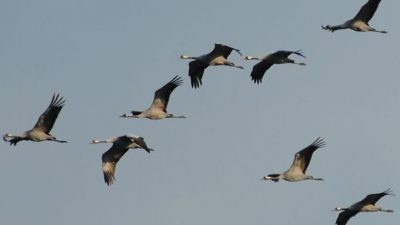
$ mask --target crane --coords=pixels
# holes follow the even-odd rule
[[[35,125],[32,129],[26,131],[21,135],[14,135],[10,133],[3,134],[3,140],[10,143],[10,145],[15,145],[19,142],[24,140],[27,141],[41,142],[42,141],[53,141],[61,143],[65,143],[68,141],[60,140],[53,136],[49,133],[54,125],[59,113],[64,105],[65,101],[58,93],[53,95],[50,105],[47,107],[46,111],[42,113]]]
[[[266,181],[271,180],[277,183],[281,179],[292,182],[306,180],[313,180],[322,181],[322,178],[314,178],[313,176],[307,175],[305,173],[308,167],[312,157],[312,154],[319,148],[323,147],[325,144],[325,140],[319,137],[311,144],[307,147],[296,153],[292,164],[290,168],[286,171],[279,174],[269,174],[261,179]]]
[[[170,95],[175,88],[183,84],[183,82],[180,76],[175,76],[174,78],[162,87],[155,91],[154,97],[153,101],[151,105],[147,110],[143,111],[133,111],[129,114],[126,113],[120,116],[126,118],[146,118],[156,120],[167,118],[187,118],[184,116],[176,116],[167,112],[167,107],[169,100]]]
[[[322,29],[331,31],[332,32],[342,29],[351,29],[355,31],[362,32],[372,32],[387,33],[386,31],[376,30],[377,29],[371,27],[368,23],[373,16],[376,11],[381,0],[370,0],[365,4],[364,4],[354,18],[351,19],[342,24],[334,26],[329,25],[325,26],[322,26]]]
[[[389,195],[395,196],[394,195],[389,188],[385,191],[380,193],[372,194],[367,195],[365,198],[360,201],[355,203],[349,207],[347,208],[336,207],[333,211],[337,211],[341,212],[338,216],[336,223],[338,225],[346,225],[349,219],[357,214],[357,213],[362,212],[379,212],[377,211],[386,212],[394,212],[393,210],[389,209],[382,209],[382,208],[375,205],[378,200],[384,196]]]
[[[209,66],[216,66],[223,65],[243,69],[245,69],[241,66],[235,65],[234,63],[227,60],[228,57],[233,50],[237,52],[238,54],[242,56],[242,53],[238,49],[222,44],[215,44],[214,49],[207,54],[202,55],[197,57],[182,55],[179,57],[182,59],[194,59],[189,64],[189,71],[188,73],[191,79],[191,86],[194,88],[199,88],[202,83],[202,79],[205,69]]]
[[[305,58],[305,57],[301,52],[301,50],[295,51],[291,51],[281,50],[275,52],[271,54],[266,55],[262,57],[246,56],[243,58],[246,60],[261,60],[261,61],[253,66],[253,71],[252,69],[251,76],[253,81],[258,84],[262,82],[262,79],[266,71],[274,64],[283,64],[288,63],[300,65],[306,65],[306,64],[302,62],[298,63],[293,60],[288,58],[291,54],[295,54]]]
[[[102,167],[105,183],[108,185],[112,185],[115,179],[115,173],[116,165],[125,153],[130,149],[142,148],[149,153],[155,150],[148,148],[146,142],[145,144],[144,138],[136,135],[130,134],[119,136],[104,140],[95,139],[90,143],[94,144],[105,143],[112,143],[111,148],[105,152],[102,156]]]

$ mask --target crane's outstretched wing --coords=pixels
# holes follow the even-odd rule
[[[374,194],[370,194],[368,195],[363,199],[359,202],[366,205],[369,204],[375,205],[376,202],[381,198],[386,195],[393,195],[393,192],[392,194],[391,189],[388,189],[383,192]]]
[[[306,58],[301,52],[301,50],[293,51],[292,51],[281,50],[276,52],[271,55],[272,58],[286,58],[292,54],[295,54],[300,56]]]
[[[209,65],[199,60],[194,60],[189,63],[189,75],[191,79],[191,86],[194,88],[199,88],[202,83],[202,79],[204,72],[204,71]]]
[[[114,143],[111,148],[102,155],[102,167],[104,178],[105,181],[107,185],[112,185],[115,179],[115,173],[116,165],[117,163],[128,150],[129,149],[128,147],[122,148],[119,146],[119,143]]]
[[[295,157],[291,167],[292,168],[296,167],[301,168],[303,173],[307,170],[313,154],[315,150],[324,146],[326,144],[325,143],[324,139],[319,137],[311,144],[305,148],[295,154]]]
[[[183,81],[181,77],[177,76],[174,77],[174,78],[162,87],[158,89],[155,93],[152,105],[151,107],[155,107],[160,109],[166,112],[166,110],[169,100],[170,95],[175,88],[181,85],[182,85]]]
[[[355,211],[349,210],[348,209],[344,211],[339,214],[337,219],[336,222],[337,225],[346,225],[349,219],[354,216],[359,212],[357,211]]]
[[[62,97],[59,96],[59,94],[54,94],[53,96],[50,104],[44,113],[42,113],[38,120],[33,129],[39,129],[48,134],[52,128],[57,118],[59,113],[64,105],[65,101]]]
[[[369,21],[373,16],[376,11],[381,0],[370,0],[365,4],[363,5],[357,14],[354,18],[354,20],[360,20],[365,22],[368,23]]]
[[[266,71],[273,65],[270,61],[266,60],[261,60],[261,61],[254,65],[251,73],[251,77],[254,82],[258,84],[262,82],[262,79]]]
[[[234,48],[223,44],[215,44],[215,46],[213,50],[208,54],[211,56],[218,56],[222,55],[226,60],[231,53],[233,49],[235,51],[241,56],[242,56],[242,54],[239,49]]]

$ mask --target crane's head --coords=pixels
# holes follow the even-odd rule
[[[278,176],[273,176],[267,175],[269,176],[264,176],[259,180],[267,181],[272,180],[270,181],[278,182],[279,180],[279,176],[277,173]]]
[[[242,58],[245,60],[258,60],[261,58],[258,57],[250,56],[246,56]]]
[[[11,140],[9,139],[11,139],[15,136],[10,133],[7,133],[3,135],[3,140],[7,142]]]
[[[331,211],[337,211],[338,212],[346,210],[344,209],[346,208],[336,207]]]
[[[101,140],[95,139],[91,141],[90,144],[97,144],[102,143]]]
[[[186,55],[182,55],[181,54],[180,59],[192,59],[194,58]]]
[[[133,115],[130,113],[125,113],[120,116],[122,118],[138,118],[137,115]]]
[[[105,143],[109,143],[112,141],[108,140],[103,140],[95,139],[91,141],[90,144],[94,144]]]

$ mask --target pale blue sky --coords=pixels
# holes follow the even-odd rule
[[[283,225],[334,224],[338,214],[330,211],[337,206],[347,206],[369,194],[392,188],[395,194],[400,195],[399,167],[400,95],[398,68],[400,1],[383,0],[370,24],[378,29],[387,30],[389,34],[359,33],[348,30],[332,33],[321,30],[321,25],[341,23],[352,17],[367,0],[311,1],[226,1],[120,1],[90,0],[28,1],[2,0],[0,6],[1,133],[20,133],[31,128],[48,105],[54,92],[59,92],[67,101],[51,133],[58,138],[68,140],[69,144],[21,142],[15,147],[3,142],[1,149],[0,214],[1,224],[13,225],[56,224],[60,225],[83,224],[199,225],[210,224],[250,225],[269,224]],[[211,51],[214,43],[224,43],[242,50],[244,55],[261,55],[278,50],[302,50],[308,58],[290,57],[308,63],[305,67],[290,65],[273,66],[266,74],[261,85],[254,84],[249,76],[254,62],[246,62],[233,52],[229,60],[244,66],[245,70],[223,67],[213,67],[206,70],[201,88],[193,90],[187,75],[188,62],[178,59],[180,54],[200,55]],[[105,186],[101,169],[101,155],[110,145],[88,145],[93,138],[106,138],[127,133],[142,135],[149,146],[156,150],[149,155],[140,149],[128,152],[117,166],[116,183],[110,187]],[[310,144],[319,136],[325,138],[327,145],[315,153],[307,172],[311,175],[325,178],[325,182],[269,183],[259,181],[264,174],[284,171],[292,162],[294,153]],[[146,109],[151,102],[155,91],[176,75],[181,75],[186,83],[172,92],[168,111],[188,118],[157,121],[123,119],[118,116],[133,109]],[[394,214],[374,213],[357,215],[348,224],[374,225],[378,224],[397,225],[400,220],[398,198],[389,196],[380,200],[378,205],[396,210]]]

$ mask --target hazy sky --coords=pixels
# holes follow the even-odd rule
[[[330,211],[337,206],[347,206],[362,199],[366,195],[391,188],[398,197],[386,196],[378,202],[381,207],[395,209],[395,213],[365,213],[357,215],[348,224],[377,225],[397,225],[400,220],[399,208],[400,183],[399,179],[400,81],[398,70],[400,2],[396,0],[383,0],[370,24],[378,29],[387,30],[388,34],[354,32],[349,30],[332,33],[321,30],[321,25],[341,23],[353,17],[366,0],[317,1],[313,0],[247,1],[157,1],[61,0],[33,1],[3,0],[0,4],[0,101],[2,105],[0,113],[1,134],[8,132],[18,134],[31,128],[50,102],[53,93],[58,92],[67,100],[51,133],[60,139],[68,140],[69,144],[21,142],[15,147],[3,142],[1,147],[0,212],[1,224],[9,225],[78,224],[90,225],[129,224],[152,225],[202,225],[206,224],[255,225],[266,224],[283,225],[334,224],[338,213]],[[211,52],[214,43],[222,43],[241,49],[244,55],[262,55],[279,50],[302,50],[307,57],[290,56],[296,60],[305,62],[308,66],[274,65],[266,74],[261,85],[254,84],[249,77],[255,61],[243,61],[238,54],[231,53],[230,60],[246,68],[211,67],[204,72],[203,87],[191,89],[187,62],[178,58],[181,53],[196,56]],[[106,138],[127,133],[142,135],[149,146],[156,150],[149,155],[143,150],[130,150],[117,165],[115,185],[108,187],[104,182],[101,167],[101,156],[110,146],[88,144],[94,138]],[[327,145],[315,153],[307,172],[311,175],[325,178],[324,182],[310,181],[291,183],[283,181],[276,183],[259,181],[266,174],[284,171],[291,165],[294,153],[312,143],[318,137],[325,138]],[[125,112],[147,109],[153,98],[154,92],[176,75],[181,75],[185,83],[172,93],[167,111],[180,115],[186,115],[188,119],[142,120],[118,118]]]

